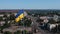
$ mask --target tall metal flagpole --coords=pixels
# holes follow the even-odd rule
[[[23,15],[24,17],[28,15],[27,14],[24,10]],[[23,18],[23,25],[25,31],[26,28],[24,24],[24,20],[25,21]],[[25,32],[23,30],[23,34],[25,34]]]
[[[25,21],[23,18],[23,27],[25,31],[25,29],[24,21]],[[24,15],[24,11],[23,14],[24,18],[25,16]],[[23,33],[24,34],[25,34],[24,30]]]

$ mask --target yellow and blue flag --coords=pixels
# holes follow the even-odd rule
[[[17,13],[15,21],[17,22],[21,20],[23,17],[24,19],[24,10],[19,10],[19,12]]]

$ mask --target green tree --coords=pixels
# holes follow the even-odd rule
[[[27,30],[23,30],[22,33],[23,34],[27,34],[29,32]]]
[[[34,33],[30,31],[26,34],[32,34]]]
[[[6,22],[3,26],[5,28],[9,27],[10,25],[10,24]]]
[[[19,26],[22,26],[23,25],[23,21],[20,20],[18,23]]]
[[[0,30],[1,28],[1,32],[4,32],[2,30],[7,27],[8,27],[9,24],[7,24],[8,22],[7,23],[8,19],[7,21],[7,15],[6,14],[3,16],[5,19],[4,18],[5,24],[2,25],[4,26],[1,26]]]
[[[24,21],[25,23],[24,22],[25,26],[30,26],[32,22],[31,19],[27,19]]]
[[[6,23],[2,26],[0,26],[0,30],[2,34],[3,33],[3,29],[9,27],[11,25],[7,23]]]
[[[5,34],[13,34],[11,32],[7,31],[5,32],[3,33]]]
[[[28,15],[30,15],[32,14],[28,12]]]
[[[17,32],[14,32],[14,34],[21,34],[21,31],[18,30]]]
[[[3,20],[1,16],[0,19],[1,22]]]
[[[15,20],[15,15],[13,14],[10,15],[10,20]]]
[[[3,33],[3,28],[4,27],[0,26],[0,32]]]

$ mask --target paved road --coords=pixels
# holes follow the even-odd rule
[[[24,31],[23,30],[31,31],[31,27],[25,27],[21,26],[17,27],[18,26],[15,26],[11,27],[3,29],[4,33],[6,31],[14,32],[18,30]]]

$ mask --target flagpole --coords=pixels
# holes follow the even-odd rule
[[[25,31],[25,29],[24,21],[25,21],[23,18],[23,25]],[[24,13],[23,11],[23,15],[24,17]],[[25,34],[24,30],[23,33],[24,34]]]

